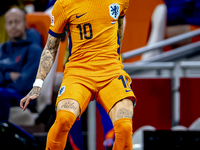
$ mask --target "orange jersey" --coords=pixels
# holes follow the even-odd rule
[[[128,6],[129,0],[65,0],[57,0],[53,8],[52,13],[52,17],[50,29],[49,34],[56,37],[61,37],[66,29],[68,33],[69,41],[69,60],[65,67],[69,70],[75,68],[83,68],[87,70],[86,74],[92,76],[99,76],[99,74],[108,75],[117,73],[123,66],[119,59],[120,56],[119,53],[118,26],[118,18],[125,15]]]

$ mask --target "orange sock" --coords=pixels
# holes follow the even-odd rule
[[[113,148],[113,150],[132,150],[132,120],[128,118],[123,118],[116,120],[113,125],[115,132],[115,140]]]
[[[76,118],[75,114],[69,111],[64,110],[60,110],[56,112],[58,113],[57,114],[56,119],[54,123],[50,129],[48,133],[46,146],[46,150],[64,150],[64,149],[66,145],[68,135],[69,131],[74,123],[76,119]]]

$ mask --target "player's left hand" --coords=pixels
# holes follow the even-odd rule
[[[24,112],[27,107],[30,101],[34,99],[38,98],[41,92],[41,88],[39,87],[33,87],[31,91],[22,99],[21,99],[20,103],[20,107],[21,107]]]

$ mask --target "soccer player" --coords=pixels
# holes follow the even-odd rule
[[[25,110],[30,101],[38,97],[41,91],[43,81],[52,67],[57,51],[61,37],[63,36],[66,28],[69,35],[69,42],[70,56],[68,61],[65,66],[64,76],[62,82],[58,95],[56,103],[57,115],[54,123],[48,133],[46,146],[46,150],[63,150],[65,147],[67,138],[69,131],[75,120],[79,118],[86,108],[91,100],[95,100],[100,103],[109,115],[112,121],[115,134],[115,142],[112,150],[132,150],[132,124],[133,108],[136,100],[133,92],[130,87],[131,78],[129,76],[124,70],[120,58],[119,46],[122,41],[123,29],[123,17],[125,14],[128,7],[128,0],[108,0],[104,1],[96,0],[91,1],[85,0],[57,0],[52,11],[52,18],[47,42],[42,54],[38,71],[32,90],[22,99],[20,105],[23,110]]]

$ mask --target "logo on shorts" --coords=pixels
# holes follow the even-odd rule
[[[54,16],[52,14],[51,21],[51,26],[52,26],[56,25],[54,23]]]
[[[109,6],[110,16],[116,20],[119,16],[120,12],[120,5],[115,3],[114,3],[110,5]]]
[[[131,90],[124,90],[127,92],[133,91]]]
[[[65,86],[62,86],[59,91],[58,97],[59,96],[61,96],[65,91]]]

